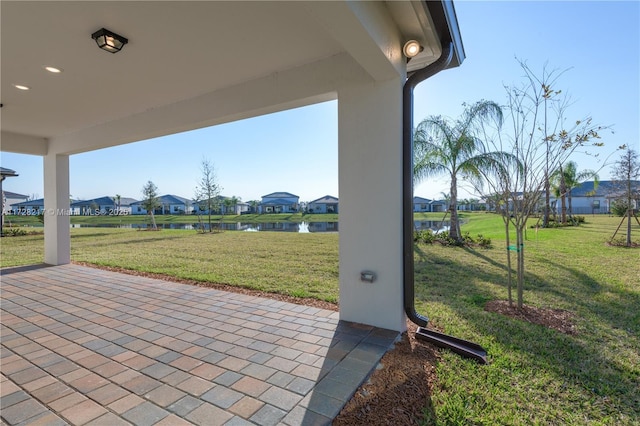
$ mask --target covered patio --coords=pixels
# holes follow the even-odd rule
[[[184,424],[231,425],[251,424],[274,425],[329,424],[398,337],[398,332],[340,321],[337,312],[240,294],[99,270],[76,265],[39,266],[2,269],[1,390],[2,420],[8,424],[87,425],[180,425]]]
[[[408,76],[428,76],[463,63],[464,51],[452,1],[184,2],[34,2],[2,1],[2,151],[42,156],[44,176],[44,263],[53,266],[2,270],[2,416],[6,423],[139,424],[178,424],[183,421],[204,424],[325,424],[331,420],[406,326],[406,301],[414,302],[404,283],[412,281],[411,204],[411,155],[405,143],[412,130]],[[77,154],[338,99],[339,239],[339,313],[70,265],[70,156]],[[129,40],[117,54],[102,51],[91,38],[105,28]]]

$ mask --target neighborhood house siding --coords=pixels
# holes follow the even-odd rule
[[[192,200],[177,196],[168,194],[169,195],[158,196],[158,207],[154,212],[154,214],[190,214],[194,209]],[[132,214],[148,214],[147,210],[142,207],[144,201],[139,201],[131,204]]]
[[[321,198],[310,202],[307,210],[311,213],[317,213],[321,214],[330,213],[338,213],[339,200],[335,197],[327,195],[327,196]]]
[[[566,195],[566,203],[567,213],[576,214],[606,214],[611,212],[611,203],[615,200],[621,197],[626,190],[626,186],[623,182],[607,181],[600,181],[596,188],[593,181],[583,182],[583,183],[576,188],[572,189],[571,193]],[[640,181],[635,180],[631,182],[632,189],[637,209],[640,202]],[[562,206],[561,197],[552,197],[550,203],[552,208],[557,214],[561,214]],[[571,197],[571,212],[569,212],[569,194]]]
[[[14,214],[19,215],[38,215],[44,211],[44,198],[39,199],[17,203],[12,204],[11,207]]]
[[[259,208],[261,213],[293,213],[298,211],[299,205],[299,196],[286,192],[276,192],[263,196],[262,201]]]

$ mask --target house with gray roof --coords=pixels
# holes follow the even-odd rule
[[[213,214],[234,215],[238,215],[248,213],[251,207],[248,203],[243,202],[238,198],[219,195],[212,198],[211,209]],[[207,214],[207,200],[203,200],[199,203],[194,202],[193,205],[192,214]]]
[[[132,198],[125,197],[115,198],[117,197],[104,196],[88,200],[80,200],[70,204],[70,211],[71,215],[126,215],[131,214],[131,204],[138,201]]]
[[[2,214],[13,214],[12,205],[18,203],[24,202],[28,200],[29,196],[27,195],[20,194],[9,191],[2,191],[3,201],[3,209]]]
[[[299,209],[299,196],[286,192],[276,192],[262,196],[262,200],[259,206],[259,213],[296,213]]]
[[[621,197],[626,192],[625,183],[616,181],[606,180],[608,181],[602,181],[596,186],[593,181],[584,182],[577,187],[572,189],[567,195],[567,212],[573,214],[605,214],[610,212],[611,202]],[[640,204],[640,180],[631,181],[632,187],[632,191],[635,195],[636,209]],[[561,210],[561,197],[551,196],[551,207],[559,214]],[[571,197],[571,212],[569,212],[569,197]]]
[[[329,195],[325,196],[310,202],[308,205],[307,210],[310,213],[318,214],[333,213],[338,213],[339,199]]]
[[[38,215],[44,211],[44,198],[41,198],[33,200],[25,201],[11,204],[11,209],[13,212],[13,214],[20,215]]]
[[[193,200],[171,194],[168,194],[157,197],[159,202],[159,207],[155,209],[154,214],[191,214],[194,208],[194,204]],[[142,205],[144,201],[137,201],[130,204],[131,210],[131,214],[140,215],[148,214],[147,210]]]
[[[416,212],[431,212],[431,204],[433,200],[421,197],[415,196],[413,198],[413,211]]]

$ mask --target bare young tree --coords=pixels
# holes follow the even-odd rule
[[[153,230],[157,230],[157,227],[154,214],[155,209],[160,206],[160,202],[158,198],[158,188],[153,182],[149,180],[143,187],[142,191],[143,199],[141,203],[142,207],[146,210],[148,215],[150,215]]]
[[[543,216],[548,222],[550,181],[551,173],[560,168],[577,149],[601,146],[599,133],[604,127],[593,124],[591,116],[576,120],[566,120],[570,103],[568,97],[555,87],[562,72],[550,71],[544,66],[540,75],[535,74],[525,62],[519,61],[524,74],[523,84],[505,87],[507,94],[507,103],[505,107],[507,125],[502,126],[503,131],[496,133],[492,141],[494,150],[509,152],[517,161],[495,169],[493,175],[485,175],[504,215],[508,263],[511,272],[511,250],[516,252],[517,306],[522,309],[525,269],[525,232],[528,219],[539,210],[543,200]],[[515,246],[509,241],[510,225],[515,229]],[[511,303],[511,286],[509,286],[509,300]]]
[[[615,164],[612,175],[620,192],[620,199],[626,207],[627,226],[625,244],[628,248],[632,245],[631,234],[632,216],[634,216],[634,201],[640,199],[640,186],[637,181],[640,176],[640,165],[639,156],[637,152],[629,148],[627,148],[620,158]]]
[[[196,187],[194,199],[198,207],[199,211],[206,210],[208,217],[208,226],[209,232],[212,232],[212,210],[217,202],[216,197],[220,194],[221,188],[217,182],[214,166],[210,160],[203,158],[201,164],[201,177]]]

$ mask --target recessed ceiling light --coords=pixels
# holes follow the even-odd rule
[[[22,90],[27,91],[25,90],[30,90],[30,87],[23,85],[18,84],[14,84],[14,87],[20,90]]]
[[[62,69],[50,66],[44,66],[44,69],[52,73],[56,73],[55,74],[63,72],[62,71]]]

